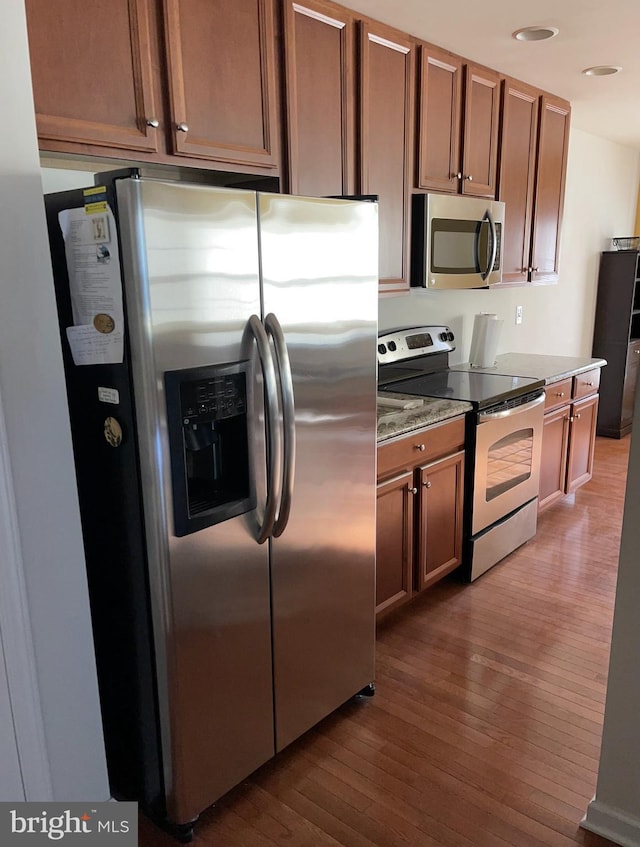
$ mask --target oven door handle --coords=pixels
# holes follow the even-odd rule
[[[495,420],[503,419],[513,415],[526,412],[539,406],[545,402],[545,393],[541,391],[541,394],[533,400],[524,404],[501,411],[495,412],[488,411],[479,413],[478,418],[479,424]]]

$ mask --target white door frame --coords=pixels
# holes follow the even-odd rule
[[[39,801],[53,800],[53,795],[40,698],[26,587],[24,578],[19,529],[4,414],[0,395],[0,586],[0,661],[2,661],[1,649],[4,648],[4,658],[17,747],[25,799]]]

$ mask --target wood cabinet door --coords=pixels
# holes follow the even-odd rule
[[[216,161],[224,165],[277,170],[279,164],[278,123],[275,72],[275,41],[271,0],[164,0],[165,43],[169,82],[172,145],[174,154]]]
[[[540,116],[531,260],[531,281],[538,284],[557,282],[560,239],[560,229],[563,209],[570,120],[570,105],[565,101],[543,95],[540,104]]]
[[[598,395],[573,403],[571,407],[571,424],[566,485],[566,493],[571,493],[591,479],[593,470],[593,462],[598,401]]]
[[[620,421],[620,429],[631,426],[633,421],[635,398],[640,360],[640,341],[636,341],[628,345],[628,348],[622,393],[622,405]]]
[[[461,190],[463,194],[495,198],[496,192],[497,151],[500,98],[500,76],[496,71],[468,63],[465,67],[463,150],[463,156]]]
[[[41,150],[65,150],[64,144],[97,145],[129,151],[157,151],[160,130],[155,127],[161,116],[156,112],[150,44],[149,0],[114,0],[89,3],[84,0],[26,0],[26,8],[37,128]]]
[[[360,117],[360,191],[364,194],[376,194],[379,198],[379,274],[382,291],[409,290],[408,246],[410,203],[409,183],[411,170],[413,95],[413,78],[412,69],[414,46],[409,38],[384,26],[370,22],[360,22]]]
[[[422,590],[461,564],[464,461],[464,450],[453,455],[423,467],[419,468],[420,514],[418,533],[417,590]]]
[[[412,595],[413,572],[414,518],[415,496],[413,482],[413,471],[409,471],[377,485],[376,583],[376,615],[391,611],[406,602]]]
[[[540,474],[539,495],[539,512],[564,496],[567,469],[570,417],[571,407],[567,405],[556,410],[545,414],[544,419]]]
[[[418,165],[416,175],[417,188],[458,194],[461,175],[460,151],[462,74],[462,61],[454,55],[427,44],[421,44],[420,49]]]
[[[286,0],[284,12],[284,41],[289,191],[294,194],[317,196],[351,194],[355,193],[355,145],[354,122],[355,91],[353,75],[354,45],[354,21],[346,9],[316,0],[303,3]]]
[[[502,253],[503,284],[526,283],[529,277],[532,220],[539,100],[539,92],[512,79],[504,79],[502,93],[502,119],[499,148],[498,199],[505,202],[507,211],[503,230]]]

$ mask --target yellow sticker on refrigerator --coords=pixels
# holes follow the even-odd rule
[[[106,189],[105,185],[83,190],[85,214],[92,215],[107,211],[108,207]]]

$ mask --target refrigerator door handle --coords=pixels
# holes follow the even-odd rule
[[[249,320],[249,326],[256,343],[264,381],[265,409],[266,426],[268,443],[267,448],[267,494],[262,525],[258,528],[257,542],[263,544],[272,534],[281,498],[281,481],[279,470],[282,466],[281,442],[277,428],[278,412],[277,396],[278,392],[275,369],[268,338],[259,316],[252,315]]]
[[[271,313],[265,317],[265,325],[267,333],[273,339],[276,363],[279,371],[280,396],[282,408],[283,434],[283,450],[284,458],[282,472],[282,490],[280,507],[273,529],[273,537],[279,537],[283,533],[288,523],[293,493],[295,470],[296,447],[295,412],[293,384],[290,361],[283,330],[275,314]]]

